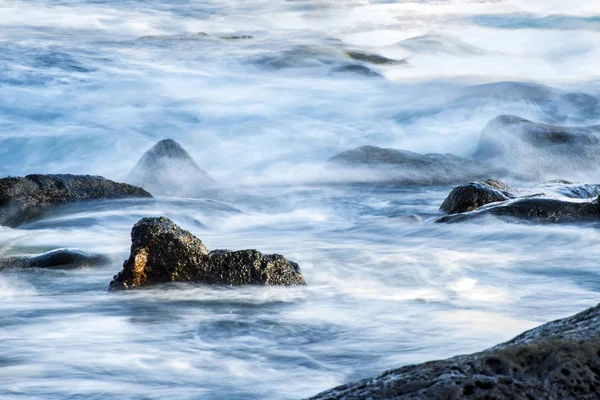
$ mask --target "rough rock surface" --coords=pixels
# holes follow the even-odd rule
[[[473,400],[590,400],[600,398],[600,306],[596,306],[574,316],[549,323],[524,333],[510,341],[479,353],[455,357],[450,359],[408,366],[389,371],[378,377],[344,385],[315,396],[313,400],[386,399],[390,400],[427,399],[452,400],[464,399]]]
[[[365,53],[357,51],[347,51],[346,54],[351,58],[358,61],[361,61],[373,64],[382,65],[406,64],[406,60],[396,60],[385,57],[377,54],[373,54]]]
[[[124,262],[123,270],[116,275],[109,286],[109,290],[127,289],[167,282],[189,282],[211,284],[240,285],[266,285],[273,286],[304,285],[305,281],[297,264],[289,261],[280,255],[264,255],[255,250],[243,250],[239,251],[217,250],[209,253],[202,241],[164,217],[158,218],[144,218],[134,225],[131,233],[132,243],[130,257]]]
[[[502,115],[489,122],[482,132],[479,144],[474,156],[478,160],[491,163],[494,167],[503,169],[533,179],[550,175],[554,175],[569,178],[577,178],[579,174],[597,170],[600,166],[600,126],[578,127],[565,127],[536,123],[516,116]]]
[[[382,148],[371,146],[364,146],[341,153],[329,159],[328,163],[332,167],[345,170],[344,174],[350,181],[363,182],[376,182],[409,185],[443,185],[460,183],[471,180],[485,179],[485,176],[489,176],[489,170],[477,162],[450,154],[422,154],[401,150]]]
[[[58,206],[83,200],[100,199],[110,199],[136,197],[153,197],[146,190],[129,184],[119,183],[98,176],[80,175],[29,175],[25,177],[9,177],[0,179],[0,225],[15,227],[25,222],[42,216]]]
[[[187,152],[174,140],[166,139],[157,143],[143,155],[126,179],[129,183],[143,187],[156,195],[160,195],[180,197],[203,197],[213,193],[217,184],[213,178],[200,168]]]
[[[13,268],[43,268],[64,269],[77,268],[87,266],[95,266],[107,263],[109,258],[96,254],[91,254],[75,249],[58,249],[36,256],[13,256],[0,259],[0,269]]]
[[[570,201],[559,199],[540,197],[530,197],[528,198],[521,198],[504,202],[487,205],[471,212],[448,215],[437,220],[436,222],[445,223],[462,222],[490,215],[494,216],[503,217],[515,218],[527,220],[534,222],[551,222],[555,223],[570,222],[575,222],[585,220],[596,220],[600,219],[600,208],[597,199],[585,201]]]
[[[505,201],[515,197],[510,191],[509,187],[501,182],[496,180],[488,180],[484,182],[473,182],[459,186],[453,189],[439,209],[449,214],[462,213],[475,210],[484,205],[496,202]]]

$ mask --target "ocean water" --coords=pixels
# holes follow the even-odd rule
[[[572,314],[598,302],[600,288],[598,224],[536,225],[495,220],[449,225],[432,223],[442,215],[438,208],[452,187],[384,187],[320,183],[326,160],[336,153],[366,144],[424,152],[448,152],[467,157],[475,150],[482,127],[499,114],[513,114],[541,122],[572,125],[600,124],[599,108],[588,102],[564,102],[563,94],[573,93],[599,96],[600,22],[596,2],[555,0],[435,1],[214,0],[210,1],[0,0],[0,176],[34,173],[91,173],[121,180],[150,146],[164,138],[176,139],[224,188],[225,197],[218,200],[166,198],[81,203],[15,229],[0,228],[0,254],[35,254],[65,246],[105,254],[112,260],[105,266],[72,270],[0,270],[0,399],[301,399],[342,383],[379,374],[389,368],[481,350],[549,320]],[[210,249],[255,249],[282,254],[300,265],[308,286],[288,288],[179,285],[120,293],[107,293],[108,284],[129,253],[131,226],[142,217],[165,215],[201,238]],[[349,58],[348,50],[379,54],[401,62],[390,65],[369,64]],[[597,173],[581,177],[587,183],[598,183]]]

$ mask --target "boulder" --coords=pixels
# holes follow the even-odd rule
[[[203,243],[189,232],[182,229],[167,218],[144,218],[134,225],[131,233],[132,243],[130,256],[124,263],[122,271],[115,275],[109,286],[109,290],[120,290],[171,282],[188,282],[210,284],[237,285],[256,285],[279,286],[305,285],[305,281],[297,264],[289,261],[280,255],[265,255],[255,250],[244,250],[240,251],[218,250],[210,252]]]
[[[143,155],[125,180],[129,183],[143,187],[156,195],[180,197],[203,197],[214,194],[216,190],[217,183],[210,175],[200,168],[192,158],[178,143],[171,139],[166,139],[157,143]]]
[[[515,197],[510,191],[509,187],[501,182],[496,180],[489,180],[484,182],[473,182],[459,186],[452,190],[441,206],[440,209],[448,214],[462,213],[474,210],[484,205],[497,202],[505,201]]]
[[[410,399],[479,400],[488,399],[505,400],[560,399],[590,400],[599,398],[600,388],[600,306],[596,306],[574,316],[548,323],[518,336],[512,340],[479,353],[454,357],[449,359],[408,366],[386,372],[378,377],[344,385],[312,397],[313,400],[388,399],[406,400]]]
[[[108,263],[109,259],[104,256],[96,254],[91,254],[75,249],[58,249],[36,256],[13,256],[0,259],[0,269],[15,268],[40,268],[63,269],[69,269],[90,266],[95,266]]]
[[[489,163],[494,167],[532,179],[554,175],[569,178],[576,178],[582,174],[596,171],[600,166],[600,126],[578,127],[565,127],[536,123],[516,116],[502,115],[489,122],[483,130],[474,158],[480,161]]]
[[[68,175],[29,175],[25,177],[9,177],[0,179],[0,225],[15,227],[25,222],[42,216],[48,213],[58,206],[84,200],[128,198],[139,197],[153,197],[150,193],[141,188],[127,184],[115,182],[99,176],[79,175]]]
[[[328,159],[328,165],[339,175],[344,177],[348,181],[368,183],[384,183],[404,185],[446,185],[460,183],[471,180],[485,179],[490,171],[477,162],[450,154],[421,154],[408,151],[368,146],[363,146],[352,150],[346,151]]]
[[[448,215],[441,218],[435,221],[441,223],[450,223],[467,221],[487,216],[492,216],[522,219],[534,222],[561,223],[600,219],[600,207],[597,199],[584,201],[578,201],[541,197],[526,197],[487,205],[470,212]]]

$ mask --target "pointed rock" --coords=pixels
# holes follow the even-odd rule
[[[199,167],[189,154],[178,143],[171,139],[167,139],[159,142],[144,154],[129,174],[126,181],[142,187],[156,195],[180,197],[204,197],[214,192],[217,185],[216,181],[207,173]]]

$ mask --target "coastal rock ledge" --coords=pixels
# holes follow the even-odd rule
[[[209,252],[203,242],[165,217],[145,218],[135,224],[131,233],[132,243],[130,256],[124,263],[122,271],[115,275],[109,286],[109,290],[120,290],[171,282],[188,282],[210,284],[285,286],[304,285],[305,281],[298,265],[277,254],[265,255],[255,250],[242,250],[238,251],[216,250]]]
[[[523,400],[568,400],[590,400],[600,398],[600,304],[571,317],[551,322],[522,334],[510,341],[479,353],[454,357],[450,359],[408,366],[389,371],[378,377],[344,385],[315,396],[312,400],[357,399],[437,399],[452,400],[456,399]]]

